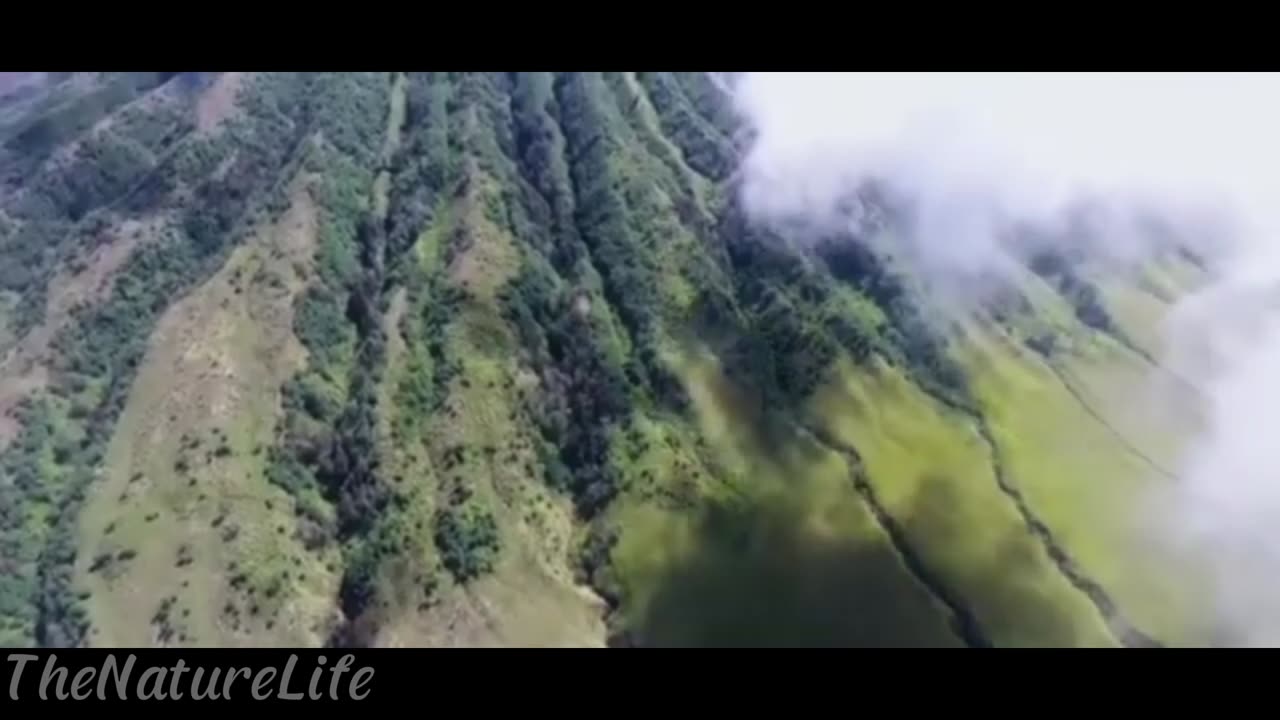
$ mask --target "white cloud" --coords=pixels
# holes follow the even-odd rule
[[[1221,281],[1177,310],[1170,337],[1185,357],[1208,357],[1212,362],[1187,367],[1210,395],[1210,426],[1183,469],[1187,499],[1167,525],[1215,553],[1224,614],[1255,642],[1280,644],[1280,583],[1260,580],[1280,575],[1280,443],[1280,225],[1280,76],[1272,74],[748,74],[736,84],[736,100],[758,134],[743,166],[743,193],[749,210],[764,218],[802,218],[815,223],[838,222],[837,204],[857,184],[874,178],[914,198],[918,232],[906,240],[924,260],[924,270],[946,276],[1000,266],[1005,253],[994,239],[1008,217],[1049,221],[1077,200],[1102,199],[1118,212],[1104,231],[1106,248],[1123,254],[1142,248],[1143,237],[1125,211],[1151,208],[1195,238],[1221,269]],[[1279,552],[1255,552],[1260,544]]]

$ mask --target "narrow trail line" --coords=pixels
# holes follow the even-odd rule
[[[854,488],[887,536],[908,570],[926,590],[943,604],[951,615],[949,623],[953,631],[969,648],[989,648],[993,646],[973,612],[959,595],[950,590],[928,567],[907,538],[905,530],[887,510],[876,495],[860,455],[854,448],[829,435],[822,428],[801,423],[799,427],[821,444],[840,454],[848,466],[850,479]]]

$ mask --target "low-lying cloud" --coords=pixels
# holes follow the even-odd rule
[[[1053,226],[1084,203],[1103,208],[1089,251],[1121,258],[1140,256],[1152,241],[1168,234],[1151,230],[1150,217],[1196,246],[1215,268],[1214,284],[1179,304],[1167,327],[1171,363],[1179,363],[1208,396],[1209,429],[1189,450],[1180,474],[1183,487],[1165,525],[1213,557],[1223,619],[1242,643],[1280,645],[1280,583],[1261,579],[1280,575],[1280,473],[1275,439],[1280,423],[1280,97],[1280,76],[1268,74],[758,74],[740,77],[734,88],[737,105],[754,128],[754,141],[742,168],[744,202],[756,217],[817,227],[849,222],[844,212],[851,191],[873,181],[908,199],[914,211],[913,233],[901,240],[930,278],[964,277],[999,269],[1009,261],[1006,229],[1017,220]]]

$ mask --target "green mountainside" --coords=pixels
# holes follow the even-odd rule
[[[888,209],[865,231],[803,244],[748,219],[735,188],[744,135],[723,91],[703,73],[46,73],[0,94],[0,644],[11,646],[638,645],[1142,646],[1207,644],[1218,640],[1199,568],[1144,533],[1142,503],[1174,478],[1179,449],[1201,423],[1197,391],[1175,383],[1170,412],[1144,413],[1134,394],[1161,365],[1158,320],[1203,274],[1194,256],[1173,249],[1124,271],[1045,251],[1030,258],[1001,297],[956,309],[925,293],[883,248],[896,223]]]

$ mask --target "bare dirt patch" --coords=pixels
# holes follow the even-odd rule
[[[158,216],[143,221],[129,220],[110,230],[103,243],[59,272],[50,283],[44,322],[30,330],[0,360],[0,450],[4,449],[17,433],[19,426],[14,415],[22,399],[46,385],[50,344],[59,331],[70,321],[76,308],[98,302],[109,296],[115,274],[139,244],[157,235],[166,223],[165,217]]]
[[[198,100],[196,107],[197,128],[201,132],[207,133],[216,131],[225,121],[234,115],[237,110],[236,99],[246,77],[247,73],[241,72],[222,72]]]

